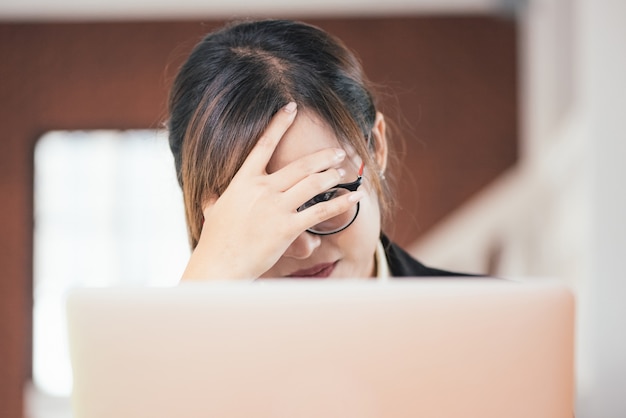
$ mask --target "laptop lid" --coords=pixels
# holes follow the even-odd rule
[[[79,289],[70,294],[67,303],[70,345],[74,377],[73,407],[75,417],[417,417],[542,418],[572,417],[574,401],[573,350],[573,297],[566,288],[553,284],[530,284],[465,279],[461,280],[396,280],[384,284],[356,281],[263,281],[246,284],[185,284],[175,288],[131,288]]]

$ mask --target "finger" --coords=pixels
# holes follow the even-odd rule
[[[295,102],[290,102],[276,113],[246,159],[241,169],[245,171],[250,170],[256,172],[264,171],[272,156],[280,140],[289,127],[293,122],[296,115],[297,106]]]
[[[308,155],[292,162],[274,173],[270,174],[273,184],[278,190],[285,191],[292,187],[305,178],[313,174],[323,172],[337,166],[345,159],[346,154],[344,150],[339,148],[328,148]]]
[[[323,172],[310,175],[303,179],[288,190],[284,192],[284,196],[290,207],[297,208],[305,202],[320,193],[322,193],[342,182],[345,177],[345,170],[341,169],[330,169]]]
[[[294,227],[297,227],[299,231],[303,231],[351,209],[365,196],[365,192],[359,190],[357,191],[348,193],[348,194],[325,202],[319,203],[308,208],[293,215],[297,220],[294,224]]]

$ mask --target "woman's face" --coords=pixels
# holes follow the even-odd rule
[[[369,179],[378,173],[372,173],[365,169],[362,184],[359,189],[365,191],[366,195],[361,201],[358,215],[353,223],[344,230],[335,234],[320,236],[305,232],[299,235],[273,267],[261,276],[265,278],[298,277],[362,278],[374,276],[375,272],[374,256],[380,233],[380,211],[376,192]],[[267,168],[269,173],[275,172],[289,163],[304,156],[326,148],[338,148],[342,147],[331,129],[316,116],[310,112],[301,110],[292,125],[283,136]],[[362,159],[351,150],[346,148],[347,157],[336,168],[342,167],[346,172],[343,183],[354,182],[357,178]],[[379,116],[375,130],[375,135],[378,141],[384,141],[384,121]],[[380,146],[376,149],[385,149],[377,158],[379,166],[383,167],[386,156],[386,146]]]

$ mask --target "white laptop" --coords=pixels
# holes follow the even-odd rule
[[[78,289],[69,295],[67,307],[74,380],[73,405],[75,418],[118,417],[381,417],[572,418],[574,401],[574,303],[572,294],[563,286],[555,284],[524,284],[495,280],[395,280],[385,283],[354,281],[261,281],[244,284],[185,284],[175,288],[132,288]]]

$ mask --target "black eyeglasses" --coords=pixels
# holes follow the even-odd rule
[[[357,202],[352,208],[338,215],[311,227],[307,231],[316,235],[329,235],[337,233],[344,230],[352,224],[358,215],[361,202]],[[345,195],[350,192],[356,191],[362,183],[362,175],[364,167],[364,161],[359,169],[357,181],[339,184],[328,190],[315,196],[300,206],[297,210],[302,211],[316,204],[327,201]]]

